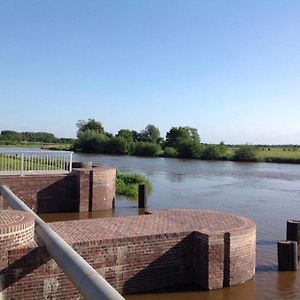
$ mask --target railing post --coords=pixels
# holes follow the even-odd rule
[[[1,189],[0,191],[0,210],[3,210],[3,206],[4,208],[3,203],[4,198],[3,195],[1,193]],[[1,292],[0,294],[1,295]],[[1,297],[0,298],[1,300]]]
[[[24,153],[22,153],[21,156],[21,176],[25,175],[24,174]]]
[[[73,152],[71,152],[70,155],[69,167],[69,171],[71,174],[72,170],[72,164]]]

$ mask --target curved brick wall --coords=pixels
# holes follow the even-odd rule
[[[256,226],[254,222],[247,218],[231,214],[211,211],[188,209],[173,209],[164,211],[152,211],[149,215],[96,219],[51,223],[51,227],[60,235],[102,275],[119,291],[126,294],[148,291],[193,283],[197,284],[201,288],[210,290],[242,283],[254,276],[255,272]]]
[[[93,167],[93,192],[92,211],[98,210],[111,209],[113,204],[113,200],[115,196],[116,169],[114,168]]]
[[[211,211],[187,209],[173,209],[165,211],[152,212],[148,215],[94,219],[50,223],[49,225],[85,259],[115,288],[123,294],[137,293],[175,287],[182,285],[196,284],[200,289],[214,289],[226,286],[242,283],[254,275],[255,255],[256,225],[249,219],[235,215]],[[21,299],[25,300],[38,299],[82,299],[78,291],[63,273],[54,260],[49,258],[42,247],[31,245],[6,251],[6,260],[2,260],[2,275],[4,279],[4,299]]]
[[[33,240],[34,236],[34,217],[27,213],[19,211],[11,210],[0,210],[0,242],[1,248],[7,249],[11,249],[26,245]]]

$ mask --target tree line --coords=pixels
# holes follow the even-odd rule
[[[3,130],[0,134],[0,143],[9,145],[13,144],[24,143],[69,143],[73,141],[73,139],[63,138],[58,138],[53,135],[55,134],[44,132],[19,132],[11,130]]]
[[[206,145],[202,144],[197,129],[187,126],[172,127],[167,133],[164,139],[161,137],[159,129],[151,124],[147,125],[144,129],[139,132],[128,129],[120,129],[116,135],[106,132],[101,123],[93,119],[88,119],[87,121],[81,120],[77,122],[78,131],[77,132],[77,139],[73,146],[73,150],[89,153],[95,153],[112,154],[127,155],[148,156],[152,157],[159,156],[163,157],[196,159],[215,160],[226,160],[251,161],[255,161],[255,149],[249,145],[245,145],[238,147],[234,153],[228,153],[228,149],[222,141],[219,145],[210,144]]]

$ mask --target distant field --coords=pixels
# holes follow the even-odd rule
[[[257,147],[255,146],[256,155],[257,161],[277,162],[296,163],[300,163],[300,148],[292,147]],[[232,157],[234,155],[234,151],[239,147],[228,147],[226,151],[226,153],[228,157]]]
[[[271,157],[285,158],[292,159],[300,159],[300,149],[298,148],[291,148],[293,147],[287,148],[273,148],[271,147],[269,151],[268,148],[258,148],[257,153],[257,155],[256,153],[258,159],[265,159]]]

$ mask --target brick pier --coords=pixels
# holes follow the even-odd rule
[[[50,223],[51,227],[62,237],[107,280],[115,289],[124,294],[137,293],[189,284],[195,284],[201,289],[214,289],[242,283],[251,278],[255,272],[255,255],[256,227],[254,222],[244,217],[219,212],[187,209],[174,209],[163,211],[153,211],[146,215],[60,222]],[[10,278],[2,291],[5,299],[17,298],[21,294],[23,299],[81,299],[76,290],[56,264],[41,247],[32,244],[6,251],[7,266],[2,265],[1,277]]]
[[[16,175],[0,175],[0,185],[6,185],[29,207],[34,211],[38,213],[73,212],[83,212],[109,209],[113,207],[113,203],[115,196],[116,168],[94,166],[91,168],[74,167],[72,173],[68,174],[28,174],[24,176]],[[7,202],[0,202],[0,209],[9,209]]]

